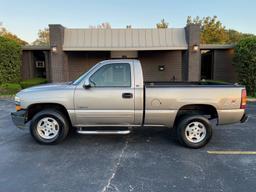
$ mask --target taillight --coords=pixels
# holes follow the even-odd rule
[[[246,89],[242,89],[241,98],[241,104],[240,108],[243,109],[247,108],[246,107],[246,103],[247,99]]]

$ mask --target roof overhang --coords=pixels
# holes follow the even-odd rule
[[[185,48],[185,46],[183,47],[150,47],[132,48],[117,48],[119,47],[113,48],[93,48],[95,47],[89,48],[72,47],[68,47],[63,48],[63,51],[149,51],[166,50],[186,50],[188,49],[187,45]]]
[[[25,51],[33,51],[38,50],[41,51],[39,50],[43,51],[47,50],[48,52],[50,50],[50,46],[48,45],[26,45],[22,47],[22,50]]]
[[[187,50],[188,46],[186,40],[185,28],[173,28],[171,29],[65,29],[64,35],[64,39],[63,50],[66,51],[132,51],[155,50]]]
[[[233,49],[235,46],[235,44],[200,44],[200,48],[201,50],[204,49]]]

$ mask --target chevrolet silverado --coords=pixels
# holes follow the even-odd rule
[[[175,128],[177,137],[181,144],[191,148],[199,148],[208,143],[212,135],[213,122],[217,122],[218,125],[245,122],[248,116],[245,114],[246,98],[246,91],[243,86],[236,84],[228,84],[203,81],[197,82],[144,82],[142,67],[138,60],[121,59],[119,60],[109,60],[103,61],[97,64],[77,79],[71,82],[63,83],[41,85],[25,89],[16,94],[15,98],[16,108],[16,112],[11,113],[13,121],[18,128],[26,128],[29,121],[30,133],[37,142],[44,144],[54,144],[64,140],[71,128],[75,129],[79,134],[128,134],[134,128],[143,126],[150,127],[160,127]]]

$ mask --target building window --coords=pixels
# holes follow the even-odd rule
[[[45,68],[45,64],[44,61],[36,61],[36,68]]]

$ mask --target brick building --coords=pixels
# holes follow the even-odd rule
[[[27,46],[23,47],[22,78],[27,79],[38,77],[45,77],[51,82],[56,82],[69,81],[76,78],[98,62],[106,59],[123,58],[132,58],[141,60],[145,81],[197,81],[201,79],[206,79],[236,82],[236,75],[232,65],[233,49],[233,45],[200,44],[200,29],[199,25],[192,24],[182,28],[154,29],[74,29],[66,28],[61,25],[49,25],[50,33],[50,46]]]

